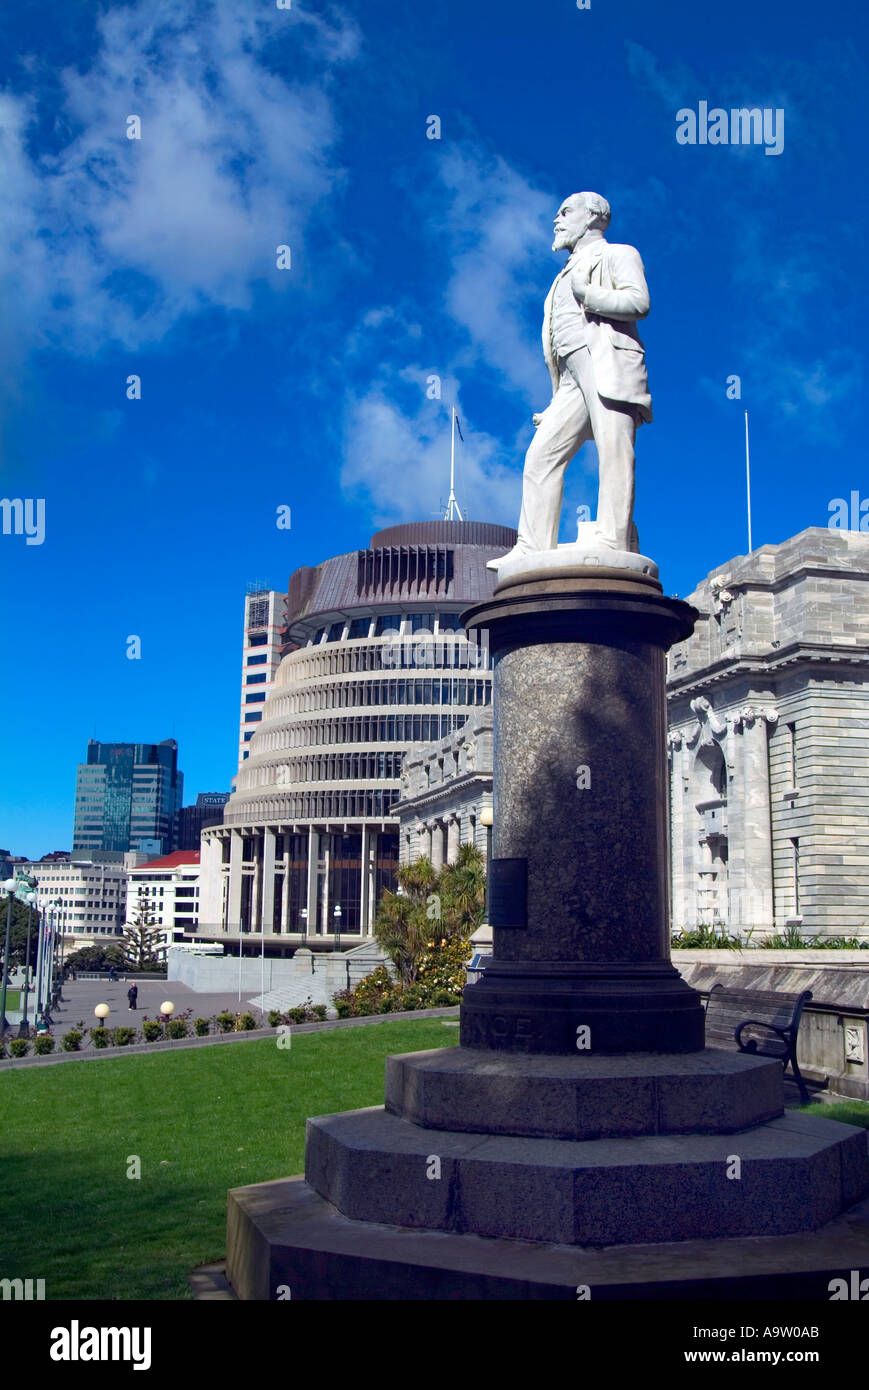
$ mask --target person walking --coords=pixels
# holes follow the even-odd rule
[[[135,1011],[137,1007],[138,988],[136,984],[132,984],[127,991],[130,1010]]]

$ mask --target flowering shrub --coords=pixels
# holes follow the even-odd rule
[[[38,1055],[45,1055],[50,1053],[54,1050],[55,1044],[55,1038],[49,1034],[43,1034],[36,1037],[34,1041],[34,1052]]]
[[[283,1017],[284,1022],[296,1025],[325,1020],[327,1010],[325,1005],[312,1003],[312,998],[309,994],[303,1005],[289,1009]]]
[[[333,1002],[339,1017],[351,1017],[454,1005],[460,1003],[462,990],[466,982],[465,966],[472,952],[466,939],[454,937],[430,942],[418,959],[417,979],[412,983],[404,985],[391,977],[385,966],[380,966],[351,990],[342,990],[334,996]]]

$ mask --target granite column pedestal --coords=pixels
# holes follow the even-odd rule
[[[490,913],[494,947],[483,978],[464,990],[461,1041],[466,1046],[525,1052],[566,1053],[688,1052],[704,1047],[701,1000],[670,964],[667,831],[668,805],[664,657],[667,647],[691,634],[695,612],[685,603],[663,597],[658,582],[643,576],[626,578],[613,576],[557,578],[500,586],[494,598],[462,615],[470,634],[489,647],[495,658],[494,855],[490,870]]]

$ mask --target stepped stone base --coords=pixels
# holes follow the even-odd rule
[[[782,1067],[778,1060],[713,1049],[682,1055],[640,1054],[602,1056],[516,1055],[458,1047],[390,1056],[386,1068],[386,1110],[427,1129],[580,1140],[659,1134],[731,1133],[782,1115]]]
[[[737,1134],[660,1135],[575,1141],[424,1129],[377,1107],[309,1120],[306,1148],[306,1178],[310,1186],[347,1217],[365,1222],[386,1222],[405,1227],[591,1246],[784,1233],[817,1228],[869,1193],[869,1147],[865,1130],[794,1112]]]
[[[480,1237],[470,1234],[410,1230],[391,1225],[350,1220],[312,1190],[301,1176],[232,1190],[228,1194],[227,1277],[240,1299],[267,1301],[282,1299],[332,1301],[491,1300],[657,1300],[800,1299],[828,1301],[833,1277],[852,1283],[851,1270],[869,1276],[869,1199],[812,1233],[620,1246],[595,1251],[572,1246]]]

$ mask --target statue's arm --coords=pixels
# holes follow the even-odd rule
[[[572,277],[573,289],[582,291],[579,295],[587,311],[593,314],[619,320],[637,320],[649,315],[650,299],[641,258],[635,248],[627,246],[611,247],[609,249],[609,270],[612,287],[589,283],[584,285],[573,283],[576,278],[576,271]]]

